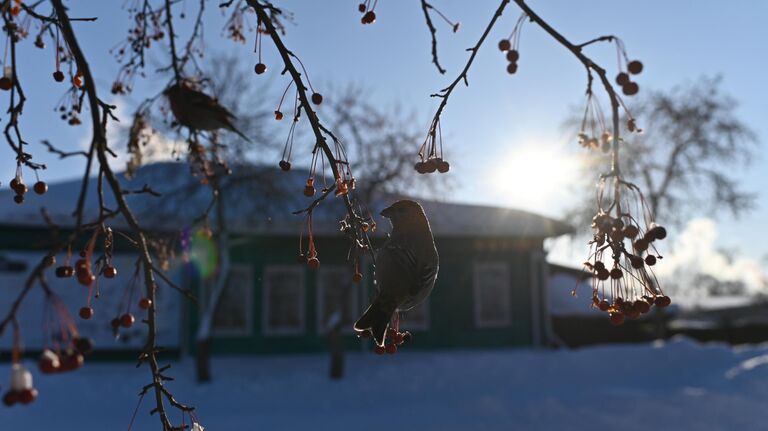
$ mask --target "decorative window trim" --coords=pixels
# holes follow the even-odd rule
[[[488,262],[475,262],[473,268],[473,295],[474,309],[473,311],[475,327],[480,328],[493,328],[506,327],[511,324],[511,286],[510,267],[508,262],[496,261]],[[497,301],[503,304],[505,315],[500,319],[485,319],[481,316],[480,289],[480,274],[485,271],[500,271],[503,273],[502,277],[506,288],[501,290],[501,297],[497,298]]]
[[[316,283],[317,298],[316,305],[316,323],[317,333],[321,335],[328,334],[329,329],[323,321],[324,302],[325,298],[324,291],[326,287],[323,275],[329,273],[337,272],[343,275],[347,275],[351,279],[350,269],[348,266],[336,265],[325,265],[317,270]],[[350,312],[354,315],[358,310],[358,300],[360,287],[356,284],[350,282],[352,295]],[[342,333],[354,333],[352,324],[342,327]]]
[[[306,271],[304,265],[265,265],[263,270],[262,285],[262,334],[266,336],[297,336],[304,335],[306,331],[305,288],[305,275]],[[275,287],[270,284],[270,275],[275,272],[289,272],[298,276],[299,282],[299,299],[297,302],[300,320],[299,327],[295,328],[274,328],[269,325],[269,307],[271,291]]]
[[[248,337],[253,335],[254,317],[253,291],[254,287],[254,273],[253,266],[249,264],[231,264],[226,289],[228,288],[233,279],[232,277],[236,272],[243,271],[238,275],[243,277],[246,287],[243,299],[241,300],[246,302],[246,327],[242,329],[217,329],[212,322],[211,335],[218,338],[233,337]]]

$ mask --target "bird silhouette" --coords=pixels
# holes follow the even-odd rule
[[[193,130],[211,131],[221,129],[227,129],[237,134],[247,141],[251,142],[249,138],[237,129],[232,122],[235,118],[233,114],[219,103],[215,98],[193,88],[189,82],[181,81],[170,86],[163,92],[169,101],[171,109],[178,123]]]
[[[439,269],[439,259],[429,222],[421,205],[413,200],[400,200],[382,211],[381,215],[391,221],[393,229],[391,235],[377,252],[375,276],[377,291],[371,303],[362,316],[354,325],[354,330],[359,333],[370,331],[377,345],[384,346],[387,330],[395,312],[410,310],[426,299],[433,289]]]

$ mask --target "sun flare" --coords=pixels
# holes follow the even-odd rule
[[[579,159],[557,148],[538,145],[526,145],[514,149],[504,157],[499,160],[499,164],[491,173],[491,183],[501,203],[513,207],[538,211],[548,214],[557,213],[571,197],[571,189],[570,185],[577,177],[579,169]]]

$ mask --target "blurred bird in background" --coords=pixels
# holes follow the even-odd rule
[[[382,211],[381,215],[391,220],[393,228],[390,236],[377,253],[375,276],[377,291],[370,305],[362,316],[353,326],[358,333],[369,331],[379,347],[384,345],[388,327],[395,312],[409,310],[418,305],[429,295],[433,288],[438,274],[439,260],[429,222],[421,205],[413,200],[400,200]]]
[[[218,103],[216,99],[193,88],[191,83],[182,81],[174,84],[167,88],[164,92],[169,101],[171,109],[178,123],[193,130],[213,131],[223,128],[231,131],[237,134],[247,141],[252,142],[233,125],[234,115]]]

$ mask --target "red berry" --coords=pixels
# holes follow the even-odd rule
[[[634,308],[640,312],[640,313],[644,314],[650,311],[650,304],[644,300],[636,300],[634,303]]]
[[[45,374],[51,374],[59,371],[60,365],[60,361],[58,355],[54,352],[50,350],[45,350],[42,355],[38,363],[38,366],[41,372]]]
[[[507,67],[507,69],[506,69],[509,74],[515,74],[517,71],[518,67],[517,63],[510,63]]]
[[[120,318],[120,326],[124,327],[125,328],[130,328],[134,324],[135,320],[134,316],[130,313],[124,313]]]
[[[93,308],[89,307],[85,306],[87,307],[82,307],[79,311],[79,315],[82,319],[87,320],[94,316],[94,312]]]
[[[374,11],[367,11],[363,16],[361,20],[362,24],[370,24],[374,23],[376,19],[376,15]]]
[[[639,256],[630,255],[629,259],[632,267],[636,269],[639,269],[643,267],[643,259]]]
[[[608,301],[604,299],[599,302],[598,307],[601,311],[607,311],[610,307],[610,305]]]
[[[276,110],[275,112],[274,110],[275,118],[278,121],[282,120],[284,116],[282,112],[278,110]]]
[[[643,65],[640,61],[636,60],[630,62],[627,66],[629,72],[636,75],[641,73],[643,69]]]
[[[516,50],[512,49],[507,52],[506,57],[508,61],[514,63],[518,61],[519,57],[519,52]]]
[[[31,389],[26,389],[18,392],[18,399],[21,404],[29,404],[35,400],[38,396],[38,391],[34,388],[29,388]]]
[[[622,90],[625,95],[630,96],[636,95],[639,91],[639,86],[637,83],[633,82],[629,82],[623,86]]]
[[[397,346],[393,343],[387,344],[385,348],[387,353],[392,354],[396,353],[397,351]]]
[[[603,281],[607,280],[610,276],[610,272],[605,268],[603,268],[597,271],[597,278],[602,281]]]
[[[266,72],[267,68],[267,66],[263,63],[257,63],[254,68],[255,73],[258,74],[262,74]]]
[[[667,233],[666,229],[662,226],[657,225],[653,225],[646,235],[651,238],[661,240],[665,239],[667,235]]]
[[[648,241],[645,240],[645,239],[641,239],[634,242],[634,249],[641,252],[647,250],[649,245]]]
[[[284,171],[289,171],[291,167],[291,163],[285,160],[281,160],[279,163],[279,167]]]
[[[12,87],[12,82],[10,78],[6,77],[2,77],[1,79],[0,77],[0,90],[9,91]]]
[[[64,81],[65,77],[64,73],[62,71],[58,71],[57,69],[57,71],[53,73],[53,77],[56,82],[60,82]]]
[[[79,337],[75,339],[73,343],[76,350],[83,355],[87,355],[93,351],[93,342],[90,338],[84,337]]]
[[[432,173],[436,171],[438,163],[436,158],[431,158],[425,162],[425,165],[424,169],[425,169],[427,173]]]
[[[116,267],[110,265],[105,267],[103,273],[105,277],[110,279],[114,278],[117,274],[117,270]]]
[[[414,168],[419,174],[423,174],[427,173],[426,167],[426,163],[422,161],[421,162],[417,162],[414,166]]]
[[[358,6],[358,10],[360,13],[364,13],[366,10],[367,9],[365,4],[364,3],[360,3]]]
[[[11,406],[19,402],[20,401],[18,392],[12,390],[8,390],[10,391],[6,392],[3,398],[3,403],[7,406]]]
[[[319,93],[313,93],[311,97],[311,100],[313,104],[319,105],[321,104],[323,100],[323,96]]]
[[[314,257],[310,258],[307,261],[308,266],[313,269],[318,269],[320,265],[320,262],[318,258]]]
[[[450,167],[450,165],[447,161],[440,159],[437,164],[437,171],[441,173],[445,173],[449,171]]]
[[[649,266],[651,266],[655,265],[657,260],[655,256],[651,255],[647,255],[645,259],[645,263]]]
[[[15,203],[20,204],[22,204],[24,201],[24,196],[22,195],[15,195],[13,198]]]
[[[610,272],[610,277],[614,279],[618,279],[622,278],[623,274],[622,270],[619,268],[613,268]]]
[[[616,313],[610,313],[609,318],[610,323],[614,326],[618,326],[624,323],[625,317],[622,313],[618,312]]]
[[[627,84],[630,80],[629,76],[626,72],[622,72],[616,75],[616,83],[621,86],[623,86]]]
[[[639,234],[639,230],[636,226],[632,225],[628,225],[623,229],[623,233],[626,238],[633,239]]]
[[[659,307],[666,307],[670,305],[671,303],[671,299],[667,296],[657,296],[655,299],[655,305]]]
[[[152,304],[152,300],[148,298],[145,297],[140,299],[138,304],[140,308],[145,310],[149,309]]]
[[[377,354],[381,355],[381,354],[385,353],[386,349],[382,346],[376,345],[374,348],[374,352]]]
[[[352,279],[354,283],[359,283],[362,281],[363,277],[363,276],[361,273],[357,272],[355,274],[354,272]]]
[[[511,44],[510,40],[506,39],[502,39],[498,44],[498,47],[500,51],[506,51],[510,50],[511,46]]]
[[[78,369],[82,367],[84,363],[84,359],[83,355],[77,352],[69,351],[61,356],[61,371],[72,371]]]
[[[314,187],[310,185],[306,185],[308,186],[305,186],[303,193],[305,196],[310,197],[314,196],[314,195],[316,191]]]

